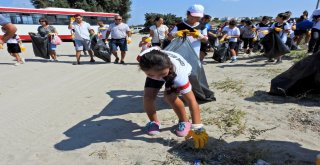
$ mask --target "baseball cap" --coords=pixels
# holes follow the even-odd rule
[[[204,7],[202,5],[198,4],[193,4],[195,5],[190,6],[187,11],[189,11],[191,16],[198,17],[203,17],[204,15]]]

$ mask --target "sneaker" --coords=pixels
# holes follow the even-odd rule
[[[155,135],[160,133],[160,124],[159,122],[151,121],[149,122],[148,122],[146,126],[146,130],[148,135]]]
[[[119,58],[117,57],[114,62],[116,64],[120,63],[119,62]]]
[[[282,62],[282,60],[277,60],[275,64],[281,64]]]
[[[25,59],[23,58],[21,58],[21,62],[22,64],[26,63]]]
[[[96,60],[92,59],[88,62],[90,62],[94,63],[95,61]]]
[[[271,59],[267,60],[267,62],[275,62],[275,60],[274,59]]]
[[[233,59],[229,62],[232,63],[238,62],[237,61],[237,59]]]
[[[125,62],[124,61],[120,61],[120,64],[125,64]]]
[[[80,62],[74,62],[73,65],[80,65]]]
[[[178,129],[177,127],[176,132],[177,136],[182,137],[186,136],[189,132],[191,128],[191,123],[189,122],[179,122],[178,125]]]
[[[17,62],[13,65],[16,66],[18,66],[22,63],[18,62]]]

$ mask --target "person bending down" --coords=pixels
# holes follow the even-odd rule
[[[189,77],[192,67],[181,55],[170,51],[163,51],[158,48],[155,47],[148,49],[140,54],[139,63],[139,68],[147,75],[144,91],[144,108],[150,121],[146,126],[147,133],[150,135],[155,135],[159,133],[161,125],[156,113],[155,102],[157,94],[165,83],[165,88],[164,97],[166,102],[172,107],[178,118],[179,122],[176,128],[175,132],[177,136],[182,137],[186,136],[186,138],[193,137],[195,146],[197,148],[202,148],[207,141],[208,136],[201,121],[199,105],[196,100],[189,81]],[[181,94],[183,98],[188,104],[192,120],[192,125],[189,121],[185,109],[184,104],[178,96]]]

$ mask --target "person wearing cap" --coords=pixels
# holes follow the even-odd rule
[[[210,33],[211,28],[211,24],[209,23],[211,20],[211,16],[209,15],[204,15],[201,19],[200,23],[201,22],[205,26],[207,30],[208,40],[207,42],[201,42],[200,53],[200,60],[203,65],[206,64],[203,60],[204,58],[207,54],[207,49],[210,47],[209,42],[209,36],[211,37],[210,39],[214,38],[215,36],[211,31]]]
[[[319,39],[320,33],[320,9],[315,9],[317,10],[314,10],[311,16],[312,23],[313,22],[314,22],[313,26],[311,30],[311,37],[308,44],[308,53],[315,53],[318,49],[317,45],[316,44]],[[319,47],[320,43],[320,41],[318,45]]]
[[[17,30],[17,29],[13,24],[8,21],[0,14],[0,25],[2,26],[6,33],[1,37],[3,38],[0,38],[0,47],[2,47],[2,45],[8,41],[8,40],[14,36]]]
[[[90,57],[90,62],[95,62],[95,60],[93,58],[93,51],[89,49],[90,41],[90,37],[89,30],[92,29],[91,25],[88,23],[82,20],[82,16],[78,14],[76,14],[75,16],[74,14],[74,19],[71,19],[68,27],[71,31],[71,28],[74,32],[75,38],[74,37],[76,52],[76,59],[77,61],[72,65],[80,65],[80,61],[81,51],[86,50],[88,50]]]
[[[193,48],[198,56],[199,60],[200,58],[200,52],[201,42],[206,42],[208,41],[207,32],[205,25],[200,23],[200,19],[204,16],[204,8],[202,5],[196,4],[188,8],[187,13],[187,18],[180,23],[177,24],[173,29],[169,35],[169,36],[173,37],[177,37],[178,31],[184,30],[188,30],[191,32],[200,32],[200,34],[195,37],[196,36],[188,36],[187,38],[191,43],[192,48]]]

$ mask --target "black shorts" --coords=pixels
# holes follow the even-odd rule
[[[7,43],[7,48],[9,49],[7,49],[9,53],[21,53],[21,50],[19,44],[15,43]]]
[[[155,80],[148,77],[147,77],[145,82],[145,86],[143,87],[148,88],[152,88],[161,89],[162,87],[165,83],[165,81]]]
[[[301,35],[305,34],[309,31],[305,30],[295,30],[294,33],[294,35],[298,36]]]
[[[229,49],[236,49],[237,47],[237,42],[229,42]]]
[[[208,42],[201,42],[200,51],[204,52],[205,54],[207,52],[208,46]]]

